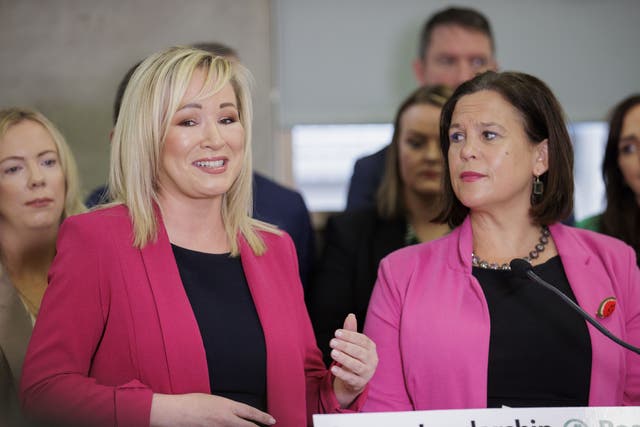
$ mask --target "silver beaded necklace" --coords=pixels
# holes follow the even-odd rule
[[[545,248],[549,241],[550,232],[547,226],[542,226],[539,241],[528,255],[521,258],[531,263],[532,259],[537,259],[539,255]],[[491,263],[478,257],[473,251],[472,253],[472,266],[485,269],[500,270],[511,270],[510,265],[506,263],[501,265],[497,263]]]

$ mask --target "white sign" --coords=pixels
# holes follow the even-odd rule
[[[573,407],[571,408],[514,408],[446,410],[348,414],[313,415],[313,421],[314,427],[640,427],[640,407]]]

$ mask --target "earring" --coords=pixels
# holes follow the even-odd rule
[[[540,179],[538,175],[536,175],[533,184],[533,188],[532,192],[534,196],[539,197],[543,195],[544,191],[544,184]]]

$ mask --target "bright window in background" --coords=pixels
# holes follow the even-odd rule
[[[608,124],[604,122],[579,122],[568,126],[574,147],[574,214],[576,221],[603,212],[606,202],[604,184],[601,170],[608,131]]]
[[[293,175],[297,189],[302,193],[310,211],[341,211],[345,209],[348,187],[354,163],[358,158],[376,152],[390,142],[393,130],[392,124],[350,124],[346,125],[298,125],[293,127],[292,134]],[[574,169],[575,191],[574,218],[579,220],[602,211],[604,207],[604,187],[601,175],[601,166],[608,128],[605,122],[579,122],[568,126],[574,145],[575,162]]]
[[[292,128],[292,149],[293,175],[296,187],[301,192],[310,211],[342,211],[346,206],[348,186],[352,174],[354,162],[360,157],[376,152],[390,142],[394,126],[390,124],[348,124],[346,125],[297,125]]]

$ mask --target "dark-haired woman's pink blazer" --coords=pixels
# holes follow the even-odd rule
[[[153,392],[168,394],[210,393],[209,380],[205,352],[197,323],[182,284],[165,228],[159,218],[158,239],[140,250],[132,246],[132,225],[125,206],[117,206],[68,218],[61,227],[57,248],[57,254],[50,272],[50,281],[26,356],[21,387],[22,404],[27,413],[66,424],[79,423],[94,426],[148,426]],[[267,409],[280,426],[301,426],[309,424],[313,413],[340,412],[339,405],[332,390],[332,377],[324,365],[313,334],[304,303],[294,247],[289,236],[262,232],[268,250],[263,256],[255,256],[246,242],[240,238],[241,261],[264,332],[267,356]],[[365,399],[364,393],[348,409],[358,410]]]
[[[488,306],[481,286],[472,273],[471,256],[473,245],[471,221],[467,218],[463,223],[446,236],[434,241],[400,249],[382,260],[367,315],[364,331],[376,343],[380,362],[370,384],[369,396],[363,410],[372,412],[472,408],[486,407],[490,329],[491,325]],[[623,242],[603,235],[558,224],[549,227],[567,278],[580,306],[594,316],[603,300],[609,297],[617,298],[617,306],[611,315],[597,320],[614,334],[636,346],[640,346],[640,272],[636,264],[635,252]],[[640,356],[621,347],[599,333],[592,325],[587,324],[592,351],[589,406],[640,405]],[[545,307],[539,307],[540,315],[544,317]],[[537,343],[531,342],[531,351],[535,351]]]

